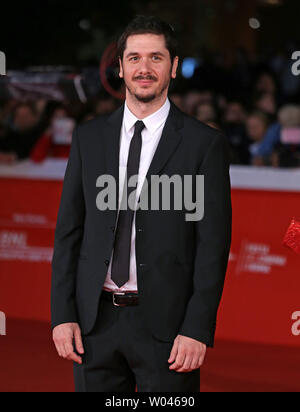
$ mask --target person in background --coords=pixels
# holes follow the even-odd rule
[[[249,147],[250,159],[250,163],[256,166],[263,166],[264,164],[258,156],[260,146],[266,134],[269,124],[268,118],[265,113],[257,111],[253,111],[248,117],[246,121],[246,129],[248,137],[252,142]]]
[[[195,111],[195,115],[196,119],[214,128],[219,129],[217,114],[217,110],[213,104],[211,103],[201,103],[196,106]]]
[[[12,123],[6,133],[5,137],[0,140],[0,163],[12,163],[29,157],[31,150],[41,135],[44,129],[44,125],[41,121],[36,110],[34,104],[27,102],[29,103],[19,103],[14,109],[12,117]]]
[[[194,115],[195,107],[202,102],[202,96],[200,91],[196,90],[191,90],[186,93],[185,93],[183,101],[184,109],[185,109],[184,112],[189,115],[193,116]]]
[[[278,133],[274,137],[271,158],[271,163],[273,167],[300,167],[300,106],[294,105],[285,105],[280,110],[278,114],[279,125],[278,126]]]
[[[230,144],[231,160],[231,164],[236,164],[249,165],[249,144],[251,143],[246,133],[245,123],[247,118],[247,115],[242,103],[236,100],[233,100],[228,103],[223,115],[222,129],[228,139]]]
[[[254,104],[254,109],[257,110],[264,112],[269,117],[269,121],[272,122],[276,120],[277,106],[275,95],[273,93],[265,92],[261,92],[263,93],[259,93],[255,99]]]
[[[32,149],[30,155],[30,159],[35,162],[43,162],[47,157],[64,158],[68,158],[71,144],[71,135],[73,131],[74,121],[70,117],[69,113],[65,105],[61,103],[50,101],[45,107],[43,116],[48,125],[48,127]]]
[[[170,99],[180,110],[184,112],[185,110],[184,104],[184,100],[183,95],[179,93],[174,92],[169,95]]]
[[[117,107],[116,102],[114,98],[108,94],[104,93],[102,93],[97,97],[95,102],[94,105],[94,112],[95,116],[101,115],[108,114],[112,113]]]
[[[262,72],[258,77],[258,78],[255,85],[255,91],[258,92],[262,92],[267,93],[276,94],[277,88],[276,82],[274,77],[273,74],[266,72]]]
[[[42,98],[39,98],[34,102],[35,108],[37,112],[41,119],[45,114],[47,109],[49,102],[46,98],[40,97]],[[57,102],[52,102],[55,103]]]
[[[289,155],[288,153],[292,151],[295,152],[295,144],[290,146],[281,142],[282,136],[282,132],[286,133],[292,129],[293,134],[300,132],[300,108],[296,105],[284,105],[279,111],[278,118],[268,129],[264,138],[259,147],[257,154],[257,161],[262,164],[272,165],[274,167],[278,167],[289,164],[295,167],[297,166],[297,161],[288,161]]]

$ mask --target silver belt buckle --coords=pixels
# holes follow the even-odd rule
[[[116,294],[118,296],[124,296],[125,294],[125,292],[113,292],[113,305],[117,307],[123,307],[127,305],[118,304],[115,302],[115,298]]]

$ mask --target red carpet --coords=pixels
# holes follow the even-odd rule
[[[201,392],[300,392],[300,353],[299,348],[259,345],[236,342],[217,341],[215,349],[208,351],[206,362],[202,369],[202,375]],[[48,324],[15,320],[9,320],[7,326],[7,337],[0,336],[0,392],[70,392],[74,390],[72,378],[72,364],[57,357],[56,353],[51,340],[51,333]]]

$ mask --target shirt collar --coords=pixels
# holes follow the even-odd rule
[[[149,134],[154,134],[159,128],[166,120],[168,116],[170,108],[170,102],[168,98],[167,98],[163,106],[157,111],[145,118],[144,119],[138,119],[129,109],[125,101],[124,116],[124,125],[127,134],[138,120],[142,120],[144,122],[146,129],[151,133]]]

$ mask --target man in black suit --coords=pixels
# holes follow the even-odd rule
[[[120,77],[124,79],[126,87],[126,103],[111,115],[101,116],[78,126],[74,132],[71,151],[65,177],[55,236],[52,281],[52,317],[53,337],[59,356],[74,361],[75,388],[79,392],[111,392],[134,391],[136,385],[140,392],[170,391],[199,391],[201,366],[204,360],[207,346],[213,347],[217,313],[223,288],[231,241],[231,210],[228,145],[226,139],[217,131],[184,114],[168,98],[168,90],[171,79],[176,77],[178,61],[174,31],[169,25],[154,17],[138,16],[126,29],[119,41]],[[186,203],[179,208],[175,205],[183,196],[184,190],[176,197],[169,196],[169,207],[165,208],[159,197],[157,207],[138,207],[145,198],[153,196],[154,177],[163,177],[184,179],[191,176],[187,189],[193,201],[202,193],[199,176],[204,176],[204,215],[194,220],[188,212],[197,210],[197,201],[191,209]],[[115,185],[104,185],[102,177],[112,177]],[[138,180],[133,185],[130,179],[137,176]],[[102,207],[108,198],[109,207]],[[119,193],[114,200],[114,189]]]

